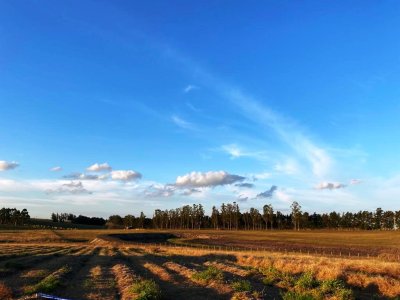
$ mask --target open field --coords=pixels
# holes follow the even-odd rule
[[[173,231],[176,236],[182,236],[185,242],[191,240],[204,242],[217,241],[221,244],[235,241],[242,251],[234,251],[217,247],[208,249],[183,247],[178,244],[165,244],[162,238],[165,233],[157,231],[92,230],[28,231],[0,231],[0,299],[17,299],[41,292],[71,299],[174,299],[178,297],[182,299],[307,299],[400,299],[400,261],[387,260],[385,256],[365,258],[279,252],[267,246],[282,241],[287,245],[312,245],[312,234],[316,246],[332,248],[341,246],[369,251],[394,251],[399,248],[398,232],[272,232]],[[261,246],[258,250],[247,251],[244,246],[249,246],[250,241]],[[125,234],[139,234],[136,238]],[[147,239],[143,233],[152,235]]]

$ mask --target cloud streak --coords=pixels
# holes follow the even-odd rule
[[[172,122],[179,127],[185,129],[192,130],[194,129],[194,125],[191,123],[183,119],[182,118],[175,115],[174,114],[171,118]]]
[[[272,195],[273,197],[275,191],[278,189],[277,186],[273,185],[270,189],[258,194],[256,197],[257,198],[272,198]]]
[[[58,166],[54,166],[56,167],[50,168],[51,173],[52,172],[57,172],[62,171],[62,167]]]

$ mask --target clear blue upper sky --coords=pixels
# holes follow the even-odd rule
[[[0,1],[0,206],[25,207],[35,216],[45,217],[54,211],[106,216],[112,213],[137,214],[142,210],[150,216],[155,208],[173,208],[184,204],[201,203],[208,209],[224,202],[238,201],[242,210],[270,203],[277,209],[286,211],[292,201],[298,201],[306,211],[355,211],[361,209],[399,209],[400,187],[400,121],[400,3],[395,1],[57,1]]]

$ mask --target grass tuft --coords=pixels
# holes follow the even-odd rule
[[[199,272],[194,273],[192,276],[193,279],[207,283],[211,281],[222,281],[223,279],[223,275],[222,271],[213,266],[209,266],[206,270]]]

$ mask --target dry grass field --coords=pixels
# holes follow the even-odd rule
[[[141,244],[139,240],[126,241],[115,237],[109,238],[108,234],[136,234],[141,232],[118,230],[81,230],[39,231],[27,230],[23,231],[0,231],[0,299],[34,299],[36,293],[40,292],[71,299],[282,299],[400,299],[400,262],[382,255],[383,251],[390,253],[399,249],[399,232],[272,232],[250,232],[187,231],[174,233],[184,237],[185,242],[192,240],[203,244],[228,243],[243,246],[240,251],[212,246],[208,248],[190,248],[175,244],[155,244],[151,239]],[[327,254],[284,252],[268,247],[279,242],[287,246],[291,245],[328,248],[342,247],[379,253],[378,257],[343,257]],[[156,231],[145,231],[152,234]],[[244,248],[250,244],[250,249]],[[254,247],[259,246],[258,252]]]

